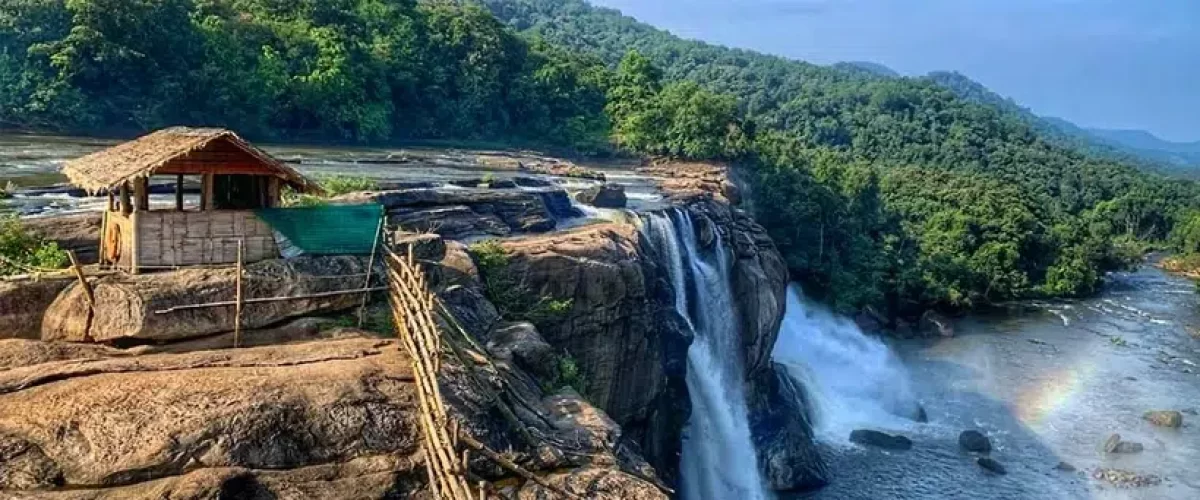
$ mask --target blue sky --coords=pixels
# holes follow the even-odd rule
[[[823,64],[844,61],[869,61],[881,63],[908,76],[938,70],[957,70],[1041,114],[1065,118],[1086,127],[1144,129],[1171,141],[1200,140],[1200,0],[591,0],[594,4],[617,8],[629,15],[685,37],[772,53]]]

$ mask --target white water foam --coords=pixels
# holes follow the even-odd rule
[[[788,290],[787,307],[780,334],[773,351],[774,360],[785,365],[791,375],[803,384],[810,395],[815,433],[823,442],[844,443],[852,430],[864,428],[885,429],[903,429],[911,427],[919,407],[912,386],[910,375],[898,357],[880,340],[867,336],[851,321],[806,300],[795,285]]]

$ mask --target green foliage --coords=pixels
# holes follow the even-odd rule
[[[502,319],[508,321],[526,321],[536,324],[545,324],[561,320],[569,313],[573,303],[573,299],[556,299],[550,296],[540,294],[531,289],[522,277],[511,268],[511,257],[498,240],[488,240],[471,245],[469,249],[479,270],[484,287],[485,296],[497,309]]]
[[[314,194],[300,193],[289,187],[285,187],[281,195],[283,206],[292,207],[319,206],[328,204],[329,199],[340,195],[357,192],[378,190],[378,183],[373,179],[361,176],[333,175],[319,175],[314,178],[325,191],[321,194]]]
[[[87,131],[99,124],[122,131],[140,131],[178,124],[228,126],[256,138],[316,138],[358,142],[391,139],[518,139],[594,150],[602,147],[609,128],[603,112],[606,72],[599,61],[517,37],[485,10],[471,3],[380,0],[93,0],[50,1],[16,0],[0,2],[0,125]]]
[[[558,389],[564,387],[571,387],[581,395],[586,395],[588,386],[587,382],[581,371],[575,358],[566,352],[557,357],[557,374],[556,379],[545,383],[543,388],[545,392],[554,392]]]
[[[16,216],[0,216],[0,276],[19,274],[32,270],[60,269],[67,266],[68,258],[66,252],[58,248],[57,244],[30,234],[24,227]]]

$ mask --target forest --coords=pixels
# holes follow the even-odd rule
[[[226,126],[258,139],[373,143],[417,139],[481,139],[564,147],[587,153],[616,153],[722,161],[737,165],[751,185],[757,218],[770,232],[806,291],[847,313],[872,305],[893,316],[913,315],[927,308],[960,309],[1021,298],[1088,295],[1098,289],[1106,272],[1136,263],[1149,248],[1200,252],[1200,190],[1193,182],[1164,177],[1120,158],[1086,152],[1040,130],[1013,109],[961,95],[934,79],[891,78],[847,67],[826,67],[685,40],[580,0],[487,0],[483,2],[390,0],[5,0],[0,1],[0,126],[78,132],[132,133],[175,124]]]

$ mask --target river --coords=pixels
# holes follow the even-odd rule
[[[1200,399],[1200,339],[1191,336],[1200,325],[1200,302],[1192,282],[1147,266],[1136,272],[1112,274],[1104,294],[1087,300],[1021,304],[1002,312],[958,320],[955,338],[883,342],[858,334],[855,325],[832,317],[794,295],[789,302],[792,331],[784,330],[775,356],[813,363],[798,375],[808,380],[816,407],[817,434],[833,471],[832,485],[806,498],[829,499],[938,498],[1005,499],[1200,499],[1200,418],[1194,413]],[[993,456],[1008,470],[1004,477],[985,472],[958,445],[958,434],[965,429],[980,429],[992,439]],[[915,445],[907,452],[863,448],[847,441],[851,428],[872,428],[909,436]],[[1098,468],[1115,468],[1162,479],[1157,486],[1124,488],[1091,477]],[[1185,410],[1183,428],[1157,428],[1141,418],[1147,410]],[[1144,445],[1144,452],[1133,454],[1104,454],[1101,444],[1113,433]],[[925,407],[930,422],[920,423],[897,416],[913,398]],[[1072,465],[1077,471],[1057,470],[1060,461]]]
[[[563,160],[525,151],[498,150],[419,146],[366,147],[289,144],[256,144],[265,151],[310,176],[344,175],[369,178],[388,184],[434,183],[444,186],[448,182],[487,178],[498,180],[531,175],[517,170],[516,164],[543,165],[559,163]],[[65,192],[66,178],[58,171],[68,161],[116,144],[116,140],[79,137],[0,133],[0,191],[10,184],[18,189],[17,195],[7,200],[0,200],[0,212],[15,212],[23,216],[37,216],[99,209],[105,202],[100,198],[72,195]],[[588,160],[574,162],[585,169],[604,173],[609,181],[624,184],[631,208],[658,206],[662,199],[653,180],[636,172],[637,162],[615,160]],[[545,178],[572,192],[602,184],[594,180],[554,177]],[[173,195],[151,196],[152,205],[171,206],[174,202]],[[38,189],[52,186],[65,188],[54,192]]]

